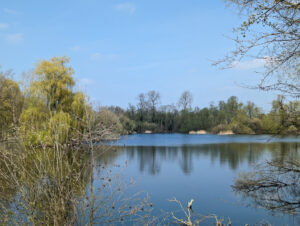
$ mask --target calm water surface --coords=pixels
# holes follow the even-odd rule
[[[252,205],[252,201],[244,198],[234,193],[231,186],[239,173],[254,171],[256,165],[265,161],[277,158],[284,160],[289,158],[300,159],[300,137],[272,137],[264,135],[260,136],[244,136],[195,135],[173,134],[139,134],[127,136],[113,145],[121,147],[108,154],[107,161],[116,164],[122,164],[126,162],[127,166],[123,172],[124,179],[133,178],[136,183],[135,190],[148,192],[154,205],[153,215],[162,216],[161,210],[168,211],[175,211],[179,207],[167,200],[175,197],[185,204],[191,199],[195,200],[193,207],[194,211],[201,214],[216,214],[219,218],[230,219],[233,225],[255,224],[264,220],[274,225],[300,225],[300,218],[296,216],[291,216],[269,211]]]

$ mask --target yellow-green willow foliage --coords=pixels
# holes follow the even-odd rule
[[[19,117],[21,113],[23,104],[23,96],[18,84],[14,81],[10,79],[6,78],[4,74],[0,72],[0,138],[4,135],[4,131],[6,131],[10,129],[18,124]]]
[[[71,121],[72,125],[72,127],[77,129],[77,134],[80,138],[83,134],[85,134],[88,125],[87,124],[91,117],[91,114],[93,114],[93,112],[90,105],[86,102],[86,98],[84,94],[82,92],[78,92],[73,96],[73,100],[71,106],[71,110],[72,116],[74,120]]]
[[[35,145],[39,144],[46,145],[52,145],[56,142],[61,144],[80,139],[86,130],[88,118],[92,111],[91,108],[87,102],[84,94],[80,92],[74,92],[73,88],[75,84],[73,77],[74,72],[72,68],[67,66],[69,62],[69,58],[65,57],[54,57],[49,60],[44,60],[38,63],[34,71],[33,79],[26,93],[25,107],[20,119],[21,123],[21,129],[26,145]]]
[[[72,76],[75,73],[71,67],[67,67],[66,64],[69,63],[69,58],[63,57],[53,57],[50,61],[44,60],[37,64],[35,72],[37,79],[31,83],[31,92],[41,95],[45,98],[47,107],[52,111],[60,111],[58,110],[66,111],[70,110],[70,108],[72,101],[72,96],[75,94],[71,91],[75,83]]]

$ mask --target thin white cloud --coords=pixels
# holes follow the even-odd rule
[[[118,55],[112,54],[105,54],[97,53],[93,53],[91,56],[91,60],[95,61],[104,60],[114,60],[118,58]]]
[[[23,34],[21,33],[18,33],[14,34],[9,34],[5,36],[5,39],[8,43],[13,44],[19,44],[23,42]]]
[[[129,72],[136,71],[145,70],[149,69],[156,68],[161,65],[161,62],[152,62],[154,63],[150,63],[142,65],[131,66],[122,68],[121,68],[117,71],[124,72]]]
[[[17,15],[18,13],[18,12],[12,9],[7,8],[3,8],[3,10],[6,14]]]
[[[4,23],[0,23],[0,29],[4,29],[8,27],[8,24]]]
[[[81,46],[77,45],[73,46],[69,49],[72,51],[77,52],[81,50]]]
[[[136,5],[132,3],[128,2],[126,3],[121,3],[116,5],[115,8],[118,11],[124,12],[132,14],[136,11]]]
[[[79,80],[79,82],[80,84],[85,86],[90,85],[94,83],[94,80],[93,80],[89,78],[83,78]]]
[[[259,59],[255,59],[248,61],[241,62],[237,61],[234,61],[231,66],[232,66],[232,68],[239,70],[251,70],[260,68],[264,66],[271,60],[270,57],[264,57],[266,58]]]

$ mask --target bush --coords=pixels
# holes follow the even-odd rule
[[[121,115],[120,117],[120,121],[122,125],[123,129],[122,133],[125,134],[129,134],[133,133],[136,129],[136,125],[135,121],[131,120],[127,117],[125,115]]]
[[[216,126],[211,129],[211,131],[212,133],[217,134],[222,131],[227,130],[229,129],[228,125],[222,124],[220,124]]]
[[[250,119],[249,125],[250,129],[256,133],[254,134],[261,134],[263,133],[263,129],[262,122],[260,119],[256,118],[255,118],[251,120]]]
[[[95,121],[93,126],[93,130],[97,133],[97,130],[99,133],[94,135],[96,138],[102,140],[113,139],[117,139],[123,131],[123,127],[120,121],[118,116],[107,108],[100,108],[98,112],[95,113]]]
[[[236,122],[232,122],[230,125],[230,129],[236,134],[254,134],[253,130],[246,125]]]
[[[262,124],[263,132],[265,133],[274,134],[278,133],[279,129],[279,125],[278,124],[275,120],[273,116],[270,114],[268,115],[264,115],[262,119]]]
[[[298,129],[293,125],[289,126],[289,127],[286,132],[288,134],[298,134]]]

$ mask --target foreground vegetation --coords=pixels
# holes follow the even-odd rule
[[[115,166],[107,164],[106,154],[108,150],[100,146],[92,148],[88,145],[77,147],[69,147],[59,144],[56,140],[56,145],[52,148],[27,148],[22,145],[22,142],[15,141],[11,142],[0,143],[0,225],[75,225],[114,224],[130,222],[140,224],[149,220],[149,211],[151,211],[152,205],[145,194],[136,194],[130,195],[124,192],[131,186],[131,181],[125,182],[121,176],[122,170],[122,166]],[[95,164],[101,165],[101,171],[96,173]],[[100,189],[95,189],[95,180]],[[117,169],[112,173],[113,168]],[[114,152],[110,148],[109,152]]]

